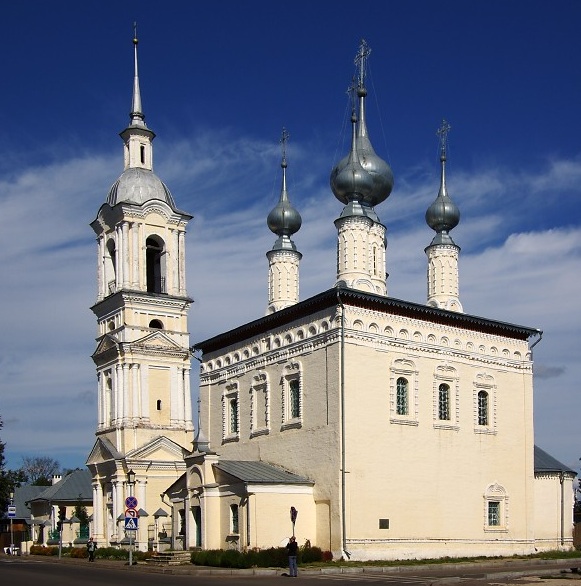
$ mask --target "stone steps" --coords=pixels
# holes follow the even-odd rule
[[[157,565],[161,566],[168,565],[182,565],[191,563],[191,553],[188,551],[169,551],[167,552],[159,553],[152,557],[146,560],[147,564],[152,565]]]

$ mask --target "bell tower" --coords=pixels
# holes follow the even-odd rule
[[[129,494],[127,474],[131,469],[135,474],[135,484],[132,496],[137,497],[140,509],[150,516],[162,506],[159,493],[185,471],[183,458],[192,446],[193,430],[190,385],[190,358],[187,316],[192,300],[187,296],[185,277],[185,230],[191,215],[178,209],[168,188],[153,172],[153,141],[155,134],[147,127],[141,104],[137,55],[138,39],[134,34],[134,78],[132,108],[129,125],[120,134],[124,144],[124,171],[112,187],[91,226],[96,234],[97,248],[97,300],[92,309],[97,319],[97,345],[92,357],[97,370],[97,441],[86,463],[93,474],[94,506],[94,533],[98,541],[113,545],[124,540],[123,522],[124,500]],[[146,516],[141,521],[135,540],[143,550],[147,547],[148,531]]]

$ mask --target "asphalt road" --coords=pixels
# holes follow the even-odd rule
[[[512,560],[466,564],[454,564],[392,568],[347,568],[340,572],[300,569],[298,578],[292,579],[277,571],[264,572],[219,570],[189,566],[158,568],[142,565],[130,567],[122,562],[110,562],[102,560],[91,563],[84,559],[59,559],[30,556],[15,557],[0,556],[0,580],[2,584],[24,586],[39,584],[46,586],[132,586],[177,585],[195,582],[196,586],[216,586],[218,582],[235,582],[237,586],[266,586],[286,580],[292,580],[298,586],[325,586],[323,582],[332,583],[327,586],[353,586],[352,582],[358,582],[362,585],[377,586],[379,582],[389,586],[440,586],[454,584],[461,586],[478,586],[506,584],[532,584],[535,580],[544,582],[548,586],[563,586],[562,582],[577,586],[573,581],[581,581],[581,574],[571,574],[571,568],[577,565],[575,560],[548,561],[532,560]],[[554,578],[562,578],[552,584]]]

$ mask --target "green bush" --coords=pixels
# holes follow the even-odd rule
[[[224,567],[233,568],[268,567],[285,568],[288,564],[288,552],[285,547],[273,548],[257,550],[249,550],[245,552],[241,552],[237,550],[211,550],[193,551],[191,557],[192,564],[202,566]],[[311,563],[323,561],[324,557],[322,550],[317,547],[311,547],[307,545],[299,549],[298,556],[298,563]],[[332,559],[330,552],[325,552],[327,561]]]

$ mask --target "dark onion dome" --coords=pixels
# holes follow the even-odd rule
[[[356,128],[357,118],[354,111],[351,118],[352,126],[352,143],[350,152],[344,164],[342,160],[332,171],[330,178],[330,186],[336,198],[344,204],[354,201],[361,203],[369,200],[373,193],[374,187],[374,180],[370,173],[361,165],[358,154],[356,143]]]
[[[267,225],[272,232],[279,236],[277,242],[292,242],[289,237],[296,233],[300,228],[302,223],[302,219],[299,213],[291,204],[289,200],[286,181],[286,171],[287,165],[286,158],[284,155],[280,166],[283,170],[282,177],[282,185],[280,197],[278,203],[269,213],[267,219]]]
[[[159,200],[163,201],[170,206],[173,210],[177,209],[173,198],[168,188],[151,170],[136,167],[132,167],[125,170],[110,189],[107,198],[107,203],[112,207],[121,202],[129,203],[140,205],[152,200]]]
[[[442,145],[440,158],[441,164],[441,180],[439,192],[437,197],[427,210],[425,216],[427,224],[431,228],[437,233],[431,244],[438,244],[445,243],[454,244],[449,232],[458,225],[460,218],[460,210],[448,195],[446,187],[446,182],[445,169],[446,159],[445,136]],[[449,126],[446,131],[449,130]]]

